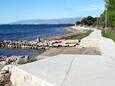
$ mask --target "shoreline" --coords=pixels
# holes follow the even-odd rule
[[[26,50],[38,50],[38,52],[40,52],[39,55],[47,50],[46,49],[42,47],[37,48],[37,47],[34,47],[34,45],[33,45],[29,47],[28,46],[26,47],[26,46],[24,47],[25,44],[29,45],[29,44],[27,44],[27,42],[30,42],[26,40],[22,40],[22,41],[11,41],[11,40],[3,40],[3,41],[0,41],[0,48],[9,48],[9,49],[22,49],[22,50],[25,50],[26,49]],[[65,34],[64,35],[61,35],[62,38],[63,36],[67,36],[67,34],[66,35]],[[67,29],[66,29],[67,32],[72,33],[70,31],[67,31]],[[53,36],[53,38],[56,38],[57,36]],[[38,39],[32,40],[32,41],[36,41]],[[48,37],[49,40],[51,38],[53,40],[51,37]],[[44,38],[40,38],[45,40]],[[4,45],[1,45],[1,44],[4,44]],[[0,56],[3,56],[3,55],[0,55]],[[11,43],[12,45],[10,45]],[[68,28],[68,27],[65,27]],[[20,45],[18,46],[18,45]],[[74,32],[74,31],[73,31]],[[3,42],[4,41],[4,42]],[[22,42],[22,43],[21,42]],[[8,44],[9,44],[9,45]],[[7,56],[7,55],[6,55]],[[38,55],[37,55],[38,56]]]
[[[21,40],[17,41],[7,40],[0,41],[0,48],[8,48],[21,49],[31,49],[40,50],[44,50],[46,48],[46,44],[44,48],[42,45],[44,44],[40,45],[38,45],[40,44],[36,45],[38,42],[39,40],[38,39],[36,39],[31,41],[25,40],[23,40],[19,41]],[[67,34],[56,36],[51,36],[53,37],[50,36],[46,37],[42,37],[40,40],[45,41],[58,40],[65,39],[70,36],[75,36],[76,34],[76,36],[80,34],[80,33],[75,30],[76,29],[71,29],[70,27],[66,27],[65,30],[69,33]]]
[[[88,33],[88,30],[82,30],[80,31],[75,28],[72,28],[76,26],[74,26],[70,26],[72,27],[66,27],[65,29],[68,33],[63,35],[53,36],[44,37],[40,39],[40,40],[44,41],[40,43],[39,44],[39,39],[37,39],[30,41],[25,40],[19,41],[14,41],[8,40],[0,41],[0,47],[3,48],[10,48],[14,49],[12,48],[17,49],[30,49],[35,50],[33,49],[38,50],[42,51],[40,50],[46,50],[48,46],[46,45],[48,44],[44,43],[45,41],[60,40],[68,40],[73,39],[77,40],[75,39],[81,40],[84,36],[82,38],[81,34],[82,36],[85,32],[86,33],[88,34],[92,32],[90,30]]]
[[[99,49],[94,47],[93,49],[93,47],[85,48],[78,45],[79,46],[73,47],[55,47],[57,48],[53,47],[55,48],[50,48],[44,52],[42,53],[38,56],[37,55],[38,60],[45,59],[45,58],[61,54],[73,54],[71,53],[75,54],[79,54],[86,55],[84,54],[89,55],[101,55],[101,53]],[[92,32],[94,31],[91,29],[92,30],[88,29],[82,29],[81,31],[81,28],[77,30],[78,27],[74,26],[71,27],[64,28],[68,31],[69,31],[69,34],[67,34],[59,36],[50,37],[44,38],[47,40],[63,40],[63,39],[68,40],[68,39],[71,40],[71,38],[68,38],[66,39],[66,37],[73,36],[78,36],[85,33],[88,33],[80,38],[80,37],[77,38],[81,40],[83,38],[87,36]]]
[[[78,47],[78,46],[80,42],[79,40],[80,40],[91,33],[93,31],[84,30],[78,31],[80,30],[75,30],[77,29],[72,27],[74,26],[70,27],[66,27],[65,29],[68,33],[69,34],[65,34],[63,35],[50,37],[42,38],[40,38],[44,40],[43,41],[39,41],[38,39],[31,41],[15,41],[5,40],[1,42],[0,43],[0,47],[3,48],[7,48],[5,47],[14,49],[18,48],[16,49],[26,49],[30,50],[29,49],[41,51],[42,52],[38,53],[40,54],[34,57],[38,57],[40,56],[44,53],[48,51],[50,51],[50,49],[57,48],[62,48],[66,49],[66,47],[71,48],[70,50],[73,50],[74,47]],[[57,54],[59,53],[55,51]]]
[[[60,40],[65,38],[69,36],[76,35],[84,32],[79,32],[77,29],[71,28],[73,26],[69,27],[66,27],[65,29],[68,33],[61,35],[53,36],[43,37],[43,39],[48,40]]]

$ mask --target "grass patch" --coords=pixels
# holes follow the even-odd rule
[[[92,31],[93,30],[89,30],[83,33],[78,33],[70,36],[64,37],[61,38],[63,39],[67,39],[65,40],[72,39],[81,39],[88,36]]]
[[[112,39],[114,42],[115,40],[115,30],[109,30],[111,31],[107,31],[106,34],[103,30],[102,33],[102,35],[105,37]]]
[[[27,61],[28,63],[33,62],[38,60],[36,59],[38,58],[35,57],[31,58]]]
[[[33,58],[29,58],[26,62],[24,58],[20,58],[18,62],[18,64],[23,64],[30,63],[38,60],[37,59],[36,57],[31,57]]]

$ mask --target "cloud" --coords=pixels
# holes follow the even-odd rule
[[[92,4],[86,7],[85,6],[80,8],[77,8],[77,11],[103,11],[104,10],[104,6],[102,5],[98,5]]]

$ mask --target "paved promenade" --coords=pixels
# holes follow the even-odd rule
[[[95,47],[98,47],[101,51],[102,55],[71,55],[63,54],[51,57],[51,58],[46,59],[32,63],[23,65],[18,67],[14,67],[12,70],[11,80],[14,85],[19,86],[115,86],[115,47],[115,43],[110,39],[105,38],[101,36],[101,31],[99,30],[94,30],[89,36],[83,39],[81,45],[85,47],[86,46],[95,45]]]
[[[113,56],[114,58],[115,54],[114,52],[115,50],[115,42],[112,40],[108,38],[102,37],[101,32],[100,30],[94,30],[94,32],[93,32],[87,37],[82,40],[83,44],[85,41],[87,44],[90,43],[95,44],[95,42],[100,49],[102,53],[102,55],[110,57]]]

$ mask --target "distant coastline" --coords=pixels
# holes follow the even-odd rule
[[[21,20],[13,22],[11,23],[14,24],[75,24],[76,21],[79,21],[83,18],[79,17],[71,17],[67,18],[63,18],[49,19],[35,19]]]
[[[46,26],[50,26],[48,25],[55,26],[53,25],[60,26],[73,26],[75,24],[68,24],[70,23],[66,24],[16,24],[10,23],[12,24],[8,23],[10,24],[0,24],[0,26],[5,25],[15,25],[13,26],[20,25],[27,25],[25,26],[30,25],[31,26],[32,25],[39,26],[37,25],[44,26],[42,25]]]

